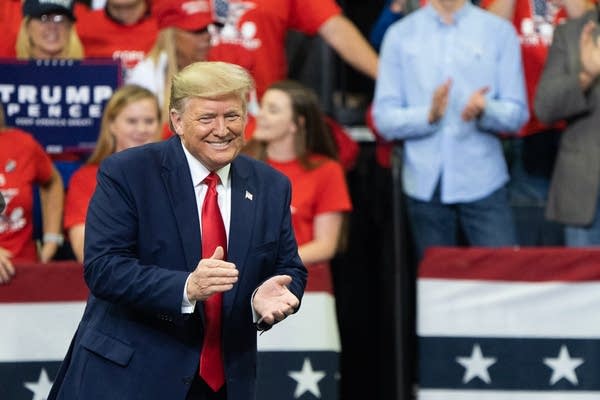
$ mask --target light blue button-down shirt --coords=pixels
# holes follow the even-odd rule
[[[507,182],[508,174],[500,140],[497,134],[516,132],[528,119],[527,102],[519,42],[513,26],[508,22],[467,2],[455,13],[452,24],[445,24],[433,6],[428,5],[412,13],[390,26],[385,35],[381,50],[378,78],[376,82],[373,112],[375,124],[382,135],[389,140],[400,140],[404,141],[403,186],[406,195],[422,200],[430,200],[439,178],[441,177],[441,198],[444,203],[469,202],[484,198]],[[434,90],[450,78],[452,82],[445,114],[437,123],[429,124],[428,119]],[[471,95],[482,87],[488,87],[485,110],[477,119],[466,122],[461,119],[461,114]]]

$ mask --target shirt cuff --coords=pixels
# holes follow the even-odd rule
[[[196,301],[191,302],[188,298],[187,293],[187,287],[191,274],[190,274],[186,280],[183,290],[182,299],[181,313],[184,314],[190,314],[194,312]]]
[[[253,306],[253,300],[258,288],[256,288],[252,294],[251,299],[251,307],[253,318],[253,322],[257,330],[261,332],[261,334],[266,331],[270,329],[271,329],[272,325],[270,325],[264,322],[263,321],[262,317],[257,313]]]
[[[253,319],[254,324],[256,324],[260,318],[260,316],[256,311],[253,306],[253,300],[258,288],[256,288],[252,294],[251,297],[251,307]]]

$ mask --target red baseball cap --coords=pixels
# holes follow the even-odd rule
[[[210,0],[154,0],[152,3],[152,12],[157,20],[158,28],[162,29],[170,27],[174,27],[188,31],[198,31],[207,28],[213,21],[210,3]]]

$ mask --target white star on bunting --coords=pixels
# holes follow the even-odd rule
[[[49,379],[47,373],[43,367],[42,369],[37,382],[25,382],[24,385],[27,389],[34,393],[34,396],[32,400],[46,400],[52,386],[52,382]]]
[[[585,362],[583,358],[571,358],[571,357],[566,346],[562,345],[557,358],[544,358],[544,364],[550,367],[553,371],[550,380],[550,385],[554,385],[555,383],[564,378],[574,385],[578,385],[578,381],[575,369]]]
[[[318,382],[324,378],[326,374],[324,371],[314,371],[311,363],[309,359],[305,358],[301,371],[294,371],[288,372],[288,376],[289,376],[298,382],[294,394],[294,398],[298,398],[306,392],[310,392],[317,398],[321,398],[320,388],[319,390]]]
[[[475,344],[473,347],[472,352],[470,357],[457,357],[455,360],[465,368],[465,373],[462,382],[465,384],[475,378],[479,378],[485,383],[490,384],[491,380],[487,369],[496,362],[496,358],[488,357],[489,358],[484,358],[479,344]]]

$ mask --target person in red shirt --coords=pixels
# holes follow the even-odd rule
[[[83,5],[75,8],[78,22],[76,28],[84,48],[86,58],[109,58],[121,61],[123,76],[126,80],[128,72],[140,61],[144,59],[156,41],[158,30],[156,19],[150,12],[149,2],[145,0],[108,0],[104,8],[91,10]]]
[[[288,30],[295,30],[308,35],[319,35],[348,63],[374,80],[377,73],[377,56],[375,52],[354,24],[342,14],[341,10],[334,0],[214,0],[211,2],[216,20],[222,25],[221,29],[212,31],[214,52],[218,52],[221,46],[228,46],[229,50],[221,52],[216,60],[226,61],[239,64],[251,72],[255,80],[259,99],[269,84],[287,77],[287,63],[285,53],[285,41]],[[244,57],[240,57],[240,51],[245,51]],[[235,47],[239,51],[230,51]]]
[[[334,141],[322,114],[316,94],[301,84],[290,79],[276,82],[269,86],[261,100],[261,107],[256,119],[256,127],[253,137],[247,145],[246,151],[255,157],[263,160],[287,176],[292,182],[292,223],[298,244],[300,257],[309,270],[309,287],[311,280],[310,268],[322,268],[329,269],[329,262],[333,258],[344,235],[343,226],[346,213],[350,212],[352,207],[343,167],[337,159],[337,152]]]
[[[0,191],[6,202],[6,209],[0,216],[0,284],[8,282],[15,272],[15,262],[47,262],[51,260],[62,243],[61,226],[64,194],[62,178],[43,148],[30,134],[22,130],[5,126],[4,111],[0,106]],[[44,237],[39,253],[33,236],[34,226],[34,195],[35,185],[39,185]]]
[[[89,202],[96,187],[96,176],[100,162],[115,152],[159,140],[160,110],[156,96],[148,90],[137,85],[124,85],[114,92],[105,107],[101,123],[99,137],[94,151],[84,165],[74,172],[70,179],[66,197],[64,219],[64,228],[68,235],[73,252],[78,262],[83,262],[83,249],[86,214]]]

